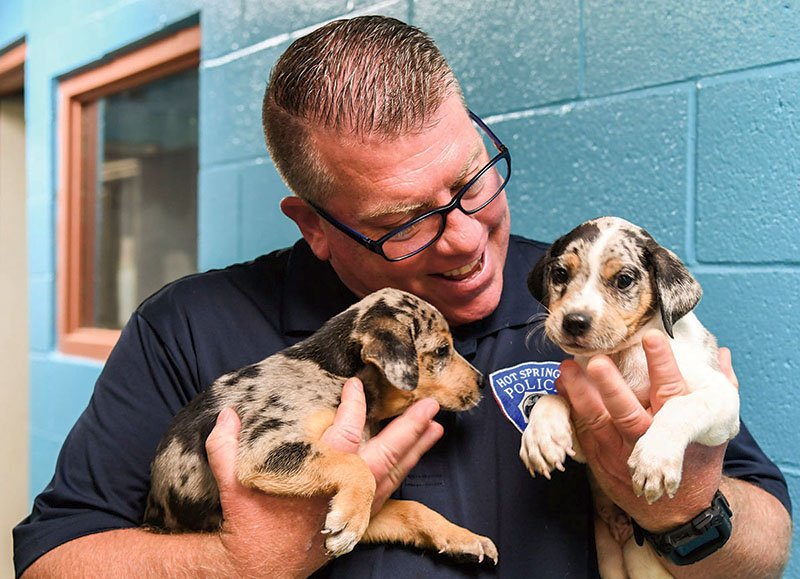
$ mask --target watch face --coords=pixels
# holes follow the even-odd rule
[[[689,539],[686,543],[676,546],[675,551],[678,554],[683,557],[689,557],[693,552],[699,548],[715,542],[721,538],[722,536],[718,528],[709,528],[703,535]]]
[[[717,491],[711,506],[688,523],[670,531],[660,534],[655,534],[645,531],[634,522],[634,534],[637,544],[642,545],[644,538],[648,541],[658,553],[678,565],[688,565],[701,560],[720,549],[730,538],[732,530],[732,523],[731,518],[733,514],[727,501],[722,493]]]

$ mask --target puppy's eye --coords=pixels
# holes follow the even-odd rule
[[[561,267],[557,267],[552,270],[551,275],[551,279],[554,284],[566,284],[569,280],[569,272],[565,268]]]
[[[443,358],[448,356],[450,352],[450,348],[449,344],[443,344],[435,350],[435,355],[438,357]]]
[[[628,288],[634,283],[634,278],[628,274],[622,273],[617,276],[615,282],[616,287],[623,290]]]

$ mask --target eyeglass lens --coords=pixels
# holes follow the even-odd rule
[[[437,213],[398,231],[391,237],[383,242],[383,251],[388,259],[398,259],[414,253],[433,242],[443,231],[447,216],[443,213]],[[465,190],[460,200],[460,207],[465,213],[471,214],[483,208],[498,195],[508,178],[510,170],[507,158],[502,157],[493,166],[485,170],[482,175]],[[487,151],[496,151],[496,147],[489,141],[491,148],[487,147]]]

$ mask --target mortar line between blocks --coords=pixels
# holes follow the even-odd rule
[[[689,88],[688,94],[686,172],[686,230],[685,247],[687,262],[693,265],[697,263],[697,151],[698,121],[697,117],[698,109],[698,96],[697,85],[693,83]]]

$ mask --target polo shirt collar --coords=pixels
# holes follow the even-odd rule
[[[319,328],[329,319],[359,300],[341,281],[329,263],[318,260],[306,242],[301,239],[292,247],[287,264],[286,280],[281,317],[282,330],[286,335],[301,336],[309,335]]]
[[[358,299],[341,281],[329,263],[318,260],[304,240],[300,240],[293,246],[287,265],[286,282],[282,315],[282,328],[287,335],[302,335],[312,333],[331,317],[355,303]],[[527,291],[527,276],[532,266],[530,252],[523,252],[519,238],[511,236],[504,271],[504,286],[499,306],[490,316],[476,322],[453,328],[453,334],[461,350],[474,351],[477,340],[506,328],[526,325],[531,317],[538,312],[540,307]]]
[[[454,328],[452,332],[459,350],[464,356],[474,353],[480,339],[506,328],[519,327],[527,325],[532,316],[542,310],[541,306],[530,294],[527,288],[527,276],[533,266],[531,252],[522,251],[522,240],[516,236],[511,236],[503,276],[503,289],[499,305],[492,314],[482,320]]]

